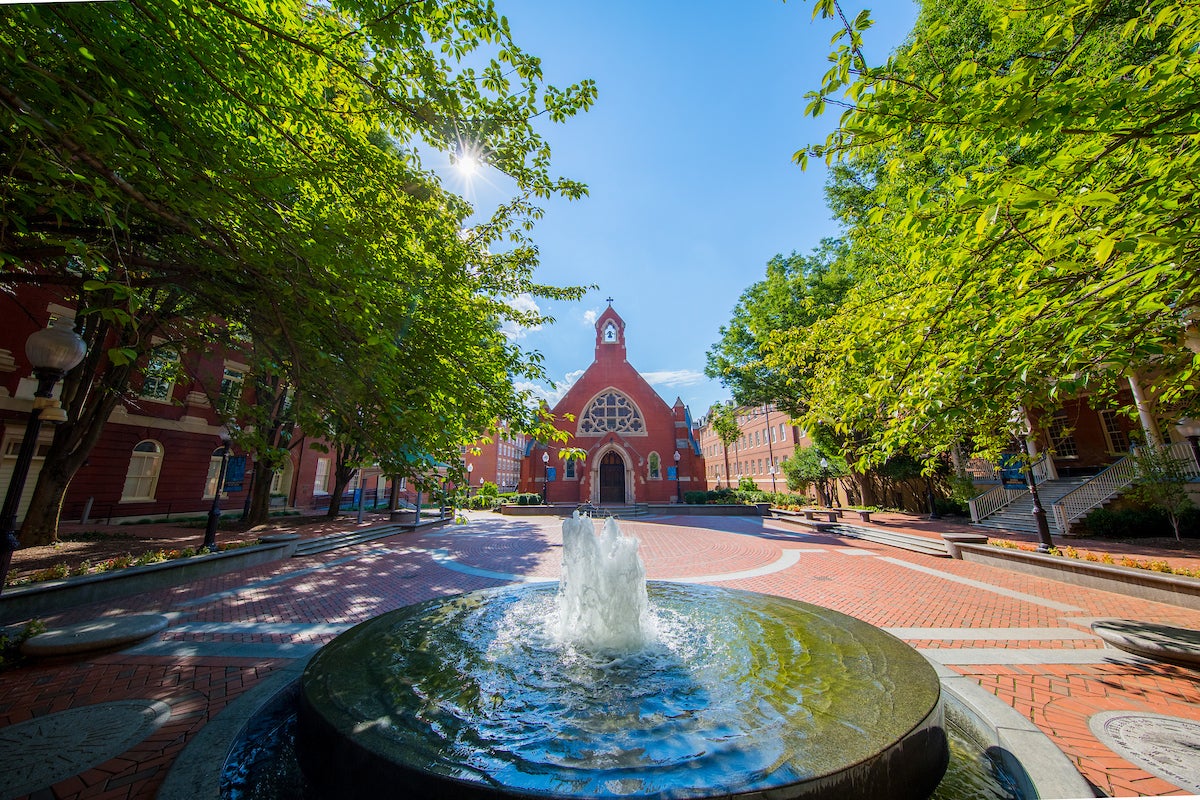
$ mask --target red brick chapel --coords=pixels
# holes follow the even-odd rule
[[[552,410],[558,427],[570,436],[566,443],[531,443],[521,469],[523,491],[545,493],[548,503],[615,505],[642,503],[674,503],[687,491],[704,488],[704,466],[688,409],[678,397],[670,407],[627,360],[625,322],[611,306],[611,302],[595,323],[595,360]],[[582,460],[560,458],[559,453],[564,447],[581,448],[588,455]]]

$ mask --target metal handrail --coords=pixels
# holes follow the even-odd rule
[[[1134,482],[1137,477],[1137,461],[1129,457],[1123,457],[1078,487],[1062,497],[1053,506],[1054,515],[1060,529],[1065,533],[1069,531],[1070,525],[1092,510],[1108,501]],[[1200,475],[1200,465],[1196,462],[1188,442],[1177,442],[1165,447],[1165,457],[1185,462],[1184,474],[1190,478]]]
[[[1028,492],[1024,489],[1013,489],[1003,485],[994,488],[989,491],[970,499],[968,503],[972,522],[977,523],[996,513],[1007,505]]]

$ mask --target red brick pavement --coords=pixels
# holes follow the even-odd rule
[[[1078,665],[1054,663],[1056,652],[1095,651],[1103,645],[1095,637],[1042,640],[1023,636],[1021,629],[1047,628],[1086,631],[1091,618],[1120,616],[1200,629],[1200,612],[1037,578],[982,565],[928,557],[867,542],[826,535],[797,536],[794,528],[747,518],[676,518],[623,522],[625,532],[639,536],[650,579],[751,573],[721,584],[817,603],[887,628],[1013,629],[1013,634],[956,632],[953,638],[914,635],[910,643],[933,654],[966,648],[995,649],[997,664],[953,667],[1022,713],[1055,741],[1092,783],[1115,796],[1180,794],[1179,790],[1112,753],[1088,731],[1087,717],[1101,710],[1141,709],[1200,721],[1200,698],[1195,671],[1163,665],[1121,662]],[[504,584],[506,580],[450,569],[435,556],[446,553],[460,567],[550,578],[557,573],[561,541],[557,520],[524,520],[476,514],[471,525],[397,536],[316,556],[262,566],[120,601],[107,614],[170,610],[179,616],[159,640],[181,642],[324,642],[332,633],[285,633],[242,625],[228,631],[187,632],[179,623],[355,623],[401,605],[443,595]],[[26,665],[5,673],[0,681],[0,726],[113,699],[158,699],[172,707],[170,722],[123,755],[52,786],[53,798],[152,798],[182,747],[226,704],[287,661],[279,658],[144,656],[116,653],[76,661]],[[1028,651],[1047,663],[1011,665],[1002,656],[1013,650]],[[95,609],[75,609],[45,620],[52,625],[94,616]],[[780,568],[781,558],[796,557],[793,565]]]

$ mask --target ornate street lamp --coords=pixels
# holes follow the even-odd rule
[[[772,492],[777,494],[776,479],[777,470],[773,463],[768,466],[768,473],[770,476],[772,484]]]
[[[677,502],[682,505],[682,497],[680,484],[679,463],[680,465],[681,456],[680,452],[676,450],[673,455],[673,459],[675,463],[675,470],[677,489]]]
[[[230,434],[227,427],[223,426],[217,431],[221,441],[221,461],[214,491],[213,501],[209,511],[202,549],[212,552],[217,550],[216,536],[219,520],[221,515],[220,504],[221,495],[224,485],[231,440]]]
[[[473,462],[467,465],[468,480],[467,481],[467,494],[468,506],[471,494],[471,487],[472,475],[474,468]]]
[[[20,500],[35,451],[42,420],[57,424],[67,420],[66,414],[52,395],[55,384],[69,371],[81,362],[86,352],[86,344],[69,325],[58,325],[65,320],[50,320],[47,328],[30,335],[25,348],[38,384],[22,441],[9,483],[0,516],[0,592],[5,584],[14,551],[20,546],[16,521]]]
[[[548,464],[550,457],[548,452],[543,452],[541,458],[544,468],[544,483],[542,497],[542,501],[543,505],[547,504],[548,492]]]

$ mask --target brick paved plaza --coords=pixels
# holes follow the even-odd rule
[[[13,797],[13,767],[36,761],[56,782],[27,796],[38,798],[152,798],[179,753],[225,706],[269,675],[305,657],[345,628],[388,610],[425,599],[532,579],[558,576],[562,520],[509,518],[480,512],[466,524],[393,536],[315,556],[296,558],[119,601],[104,609],[82,608],[44,619],[53,626],[105,615],[151,612],[169,615],[171,626],[151,639],[122,651],[82,659],[30,664],[0,675],[0,760],[6,765],[0,797]],[[1200,781],[1200,753],[1176,770],[1193,783],[1180,786],[1120,756],[1093,735],[1088,719],[1101,712],[1140,711],[1200,722],[1200,683],[1194,670],[1149,661],[1105,646],[1088,628],[1095,618],[1118,617],[1200,630],[1200,611],[1113,594],[966,562],[923,555],[753,517],[658,517],[621,522],[624,532],[640,537],[648,578],[701,582],[777,595],[826,606],[884,628],[918,648],[948,675],[962,675],[1002,700],[1048,735],[1096,788],[1110,796],[1187,796]],[[95,750],[104,761],[63,758],[61,742],[27,735],[5,739],[5,729],[38,717],[123,700],[159,701],[160,724],[116,754]],[[79,764],[55,771],[44,765],[56,759]]]

